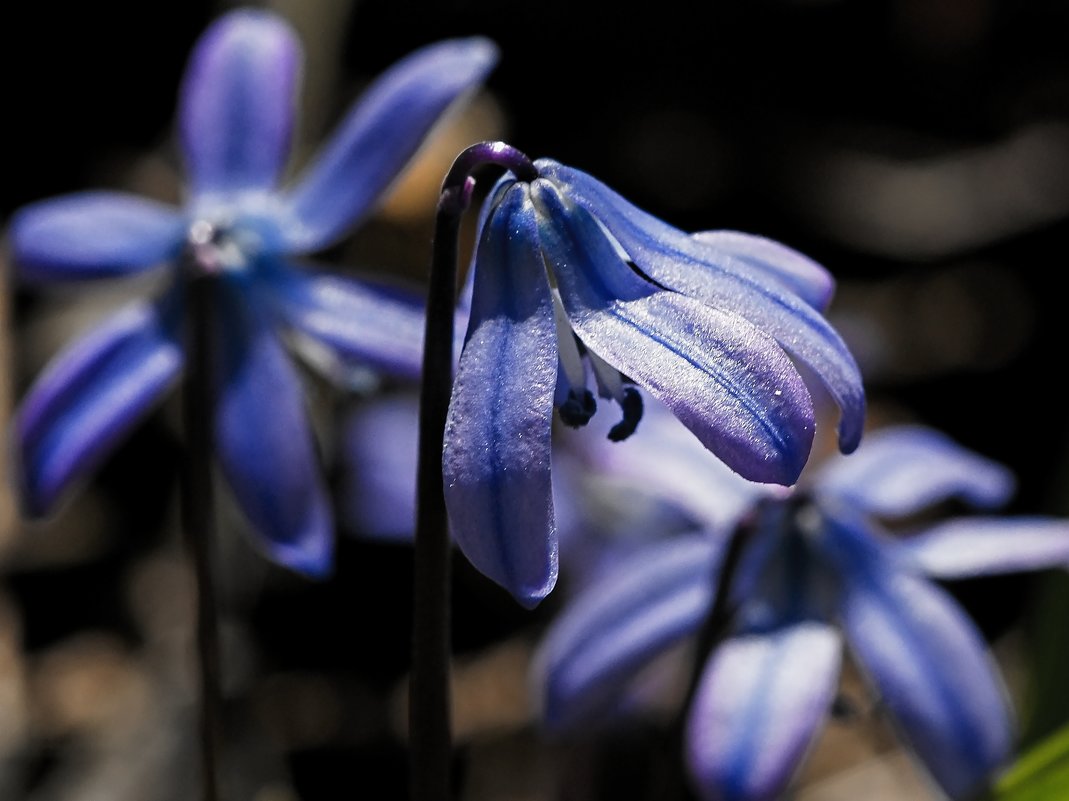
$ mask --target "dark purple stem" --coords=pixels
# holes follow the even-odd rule
[[[420,408],[414,570],[413,661],[410,689],[409,720],[412,801],[447,801],[453,796],[451,782],[452,741],[449,685],[451,644],[449,608],[451,595],[450,544],[443,487],[442,454],[444,433],[453,378],[453,344],[457,289],[457,257],[460,220],[469,206],[476,182],[471,173],[485,164],[506,167],[520,180],[531,181],[539,176],[527,156],[502,142],[482,142],[468,148],[457,157],[443,182],[436,215],[427,301]]]
[[[186,285],[186,365],[182,407],[185,444],[182,480],[182,518],[185,537],[192,561],[196,586],[196,637],[199,674],[201,779],[203,801],[216,801],[219,797],[216,774],[221,704],[221,691],[215,590],[212,569],[211,548],[214,541],[214,497],[212,483],[212,407],[210,347],[211,303],[211,278],[202,275],[189,278]]]

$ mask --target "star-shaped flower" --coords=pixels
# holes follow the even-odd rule
[[[282,18],[259,10],[236,10],[215,21],[195,46],[181,89],[178,126],[188,176],[186,204],[180,209],[119,192],[90,192],[42,201],[18,211],[12,223],[13,254],[26,280],[45,281],[123,276],[166,263],[174,274],[171,288],[160,298],[124,308],[59,355],[31,389],[18,414],[15,431],[23,505],[30,516],[47,514],[75,482],[83,479],[162,397],[182,371],[185,270],[212,282],[215,377],[215,450],[224,473],[269,558],[310,575],[322,575],[332,563],[332,519],[299,384],[279,336],[315,343],[337,357],[412,378],[419,374],[423,321],[420,299],[381,285],[308,274],[297,258],[331,245],[369,213],[439,119],[462,96],[475,89],[496,61],[496,47],[482,38],[443,41],[413,53],[383,74],[341,122],[336,133],[292,185],[279,185],[290,151],[302,51],[294,32]]]
[[[1069,521],[1035,517],[965,516],[934,524],[908,536],[890,534],[881,521],[905,520],[952,498],[984,508],[1003,504],[1014,490],[1011,475],[926,427],[902,426],[870,434],[856,454],[829,464],[817,474],[809,491],[756,499],[752,487],[739,486],[752,503],[738,521],[747,540],[730,590],[731,628],[706,660],[686,720],[686,761],[693,783],[703,798],[719,801],[752,801],[779,797],[807,751],[835,698],[844,642],[896,727],[938,786],[951,798],[963,798],[981,788],[1011,755],[1014,737],[1011,708],[983,637],[952,597],[931,579],[952,579],[1069,565]],[[723,520],[712,520],[716,534],[676,536],[644,547],[617,564],[578,596],[551,627],[537,657],[535,677],[546,722],[553,729],[568,730],[600,719],[625,696],[640,670],[673,645],[700,628],[710,611],[725,550]],[[673,497],[702,517],[698,489],[704,481],[724,487],[724,472],[703,470],[697,455],[662,479],[656,462],[643,461],[639,453],[631,475],[645,474],[647,491],[673,486]],[[691,483],[692,492],[678,488],[680,480]]]
[[[620,405],[623,419],[609,433],[614,441],[627,438],[639,423],[643,406],[635,384],[668,406],[705,446],[741,475],[757,481],[793,484],[810,454],[815,425],[813,401],[795,362],[817,375],[841,410],[839,444],[851,452],[860,440],[865,408],[861,375],[847,347],[821,314],[831,298],[834,282],[825,270],[796,251],[767,239],[725,230],[689,235],[638,209],[593,177],[547,159],[532,164],[537,177],[522,181],[510,172],[495,186],[484,205],[476,254],[470,324],[458,367],[445,434],[444,475],[449,518],[456,541],[477,568],[510,591],[523,605],[534,606],[554,587],[558,568],[550,480],[552,411],[557,407],[564,424],[583,425],[595,411],[590,373],[600,395]]]

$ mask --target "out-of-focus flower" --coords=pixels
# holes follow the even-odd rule
[[[1069,521],[1035,517],[962,516],[907,535],[889,533],[886,522],[909,519],[941,502],[955,499],[989,509],[1007,502],[1015,485],[1007,471],[929,429],[904,425],[869,434],[857,454],[828,463],[816,475],[810,488],[779,497],[754,491],[733,477],[752,504],[735,522],[744,547],[729,593],[730,629],[705,660],[686,719],[686,760],[694,785],[704,798],[737,801],[778,798],[801,761],[835,698],[844,641],[900,733],[937,784],[952,798],[963,798],[981,788],[1011,755],[1014,738],[1013,712],[982,635],[951,596],[933,581],[1069,565]],[[681,535],[641,548],[585,589],[553,624],[540,648],[533,677],[547,726],[556,730],[572,730],[602,718],[626,692],[640,670],[704,623],[717,590],[729,524],[714,518],[714,533]],[[673,497],[701,516],[700,486],[712,482],[720,493],[732,476],[699,468],[660,476],[661,465],[636,451],[631,473],[645,472],[649,488],[673,486]]]
[[[457,542],[474,565],[528,606],[536,605],[555,586],[558,564],[549,472],[552,410],[556,407],[564,424],[580,426],[595,413],[595,395],[588,387],[591,372],[599,395],[620,404],[623,419],[609,432],[612,440],[624,440],[637,428],[643,410],[637,384],[667,406],[719,458],[749,480],[792,485],[810,454],[815,426],[813,401],[795,362],[817,375],[841,410],[838,442],[846,453],[857,447],[863,426],[864,395],[861,377],[849,350],[821,314],[833,294],[833,281],[824,269],[792,249],[760,237],[725,231],[688,235],[638,209],[591,176],[549,160],[534,162],[537,179],[522,182],[510,173],[495,186],[484,207],[475,259],[471,318],[456,377],[445,435],[444,469],[449,516]]]
[[[23,506],[29,515],[48,514],[73,483],[85,477],[161,398],[183,369],[184,283],[189,276],[212,282],[216,454],[262,548],[270,558],[306,574],[321,575],[331,568],[332,520],[298,378],[288,360],[280,334],[296,345],[314,343],[318,353],[413,378],[420,368],[423,321],[420,299],[390,287],[307,273],[297,257],[326,248],[369,213],[439,119],[463,95],[474,90],[496,61],[496,46],[482,38],[444,41],[415,52],[387,71],[349,112],[333,137],[291,186],[278,186],[290,149],[302,51],[293,31],[283,19],[263,11],[236,10],[215,22],[195,46],[181,89],[178,122],[188,175],[188,200],[181,210],[118,192],[90,192],[43,201],[20,210],[12,221],[13,256],[28,281],[52,281],[127,275],[165,262],[176,273],[172,288],[160,298],[126,307],[56,358],[28,394],[17,416],[16,436]]]

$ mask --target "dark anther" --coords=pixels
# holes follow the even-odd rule
[[[568,399],[559,407],[560,420],[566,425],[573,428],[578,428],[586,425],[593,416],[596,410],[596,401],[592,392],[585,388],[580,396],[573,390],[569,391]]]
[[[641,419],[643,411],[642,397],[636,389],[629,387],[624,390],[623,398],[621,403],[623,414],[623,419],[609,430],[608,437],[611,441],[618,442],[628,438],[636,429]]]
[[[857,720],[861,717],[861,711],[857,703],[852,699],[839,693],[834,699],[831,706],[831,714],[834,719],[843,722],[853,722]]]

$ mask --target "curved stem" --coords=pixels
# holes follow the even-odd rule
[[[186,285],[187,307],[186,369],[182,408],[185,443],[182,483],[182,518],[185,537],[193,565],[196,587],[196,634],[200,692],[200,720],[201,780],[203,801],[218,801],[217,762],[221,697],[215,589],[212,571],[211,547],[214,541],[214,499],[211,476],[212,462],[212,395],[211,390],[209,329],[211,322],[210,277],[190,278]]]
[[[409,709],[409,733],[411,756],[411,798],[415,801],[446,801],[452,796],[451,777],[452,744],[449,683],[451,578],[450,571],[450,544],[443,486],[442,447],[453,378],[453,348],[457,287],[457,256],[460,221],[471,200],[475,184],[471,172],[483,165],[504,166],[522,180],[533,180],[539,176],[530,160],[516,149],[502,142],[482,142],[468,148],[459,155],[444,179],[436,215],[427,301],[420,408],[414,567],[413,654]]]

